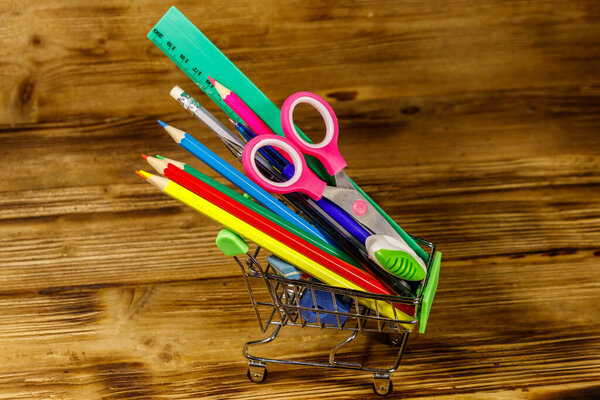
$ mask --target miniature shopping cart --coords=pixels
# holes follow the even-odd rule
[[[375,294],[354,290],[333,287],[310,281],[288,279],[278,274],[269,261],[259,261],[261,248],[257,247],[252,253],[240,237],[241,245],[233,252],[231,244],[225,245],[216,242],[225,255],[232,255],[241,268],[262,333],[266,333],[272,327],[272,333],[267,338],[248,342],[244,345],[243,354],[248,360],[248,378],[255,383],[263,382],[267,376],[266,363],[292,364],[303,366],[350,369],[373,372],[373,390],[380,395],[387,395],[394,389],[390,376],[398,367],[405,349],[409,333],[418,325],[420,334],[424,332],[438,282],[441,252],[436,252],[435,245],[429,241],[414,237],[415,241],[428,250],[427,277],[418,284],[415,297],[409,297]],[[251,348],[273,342],[284,326],[307,328],[331,329],[350,332],[349,336],[330,350],[328,362],[318,362],[259,357],[250,353]],[[389,343],[396,347],[397,353],[393,365],[376,368],[356,363],[337,360],[336,355],[342,347],[355,340],[361,332],[377,332],[389,335]],[[401,310],[413,310],[411,317]]]

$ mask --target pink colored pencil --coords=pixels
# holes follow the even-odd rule
[[[227,105],[248,125],[248,127],[258,135],[265,134],[274,134],[274,132],[253,112],[251,108],[246,105],[241,98],[218,82],[209,77],[209,79],[214,86],[220,96]]]

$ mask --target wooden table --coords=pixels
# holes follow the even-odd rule
[[[399,372],[394,375],[395,397],[433,399],[591,399],[600,397],[600,154],[600,8],[597,1],[479,2],[294,1],[225,1],[180,1],[176,4],[278,105],[293,91],[311,90],[329,99],[341,122],[341,150],[349,163],[348,174],[410,233],[435,241],[444,254],[439,287],[426,335],[412,335]],[[188,162],[216,176],[175,145],[155,122],[158,117],[190,132],[231,161],[215,136],[180,108],[167,93],[177,83],[222,118],[223,114],[144,36],[171,4],[157,1],[37,1],[0,2],[0,143],[4,163],[0,178],[0,399],[297,398],[372,398],[370,374],[272,365],[266,384],[249,383],[241,350],[243,342],[261,336],[238,267],[215,248],[214,241],[219,226],[152,189],[132,172],[146,166],[139,153],[158,153]],[[327,330],[292,330],[271,350],[285,356],[319,359],[338,337]],[[391,351],[373,334],[349,356],[384,359]],[[316,114],[308,114],[300,124],[310,132],[321,128]]]

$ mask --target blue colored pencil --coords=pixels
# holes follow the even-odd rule
[[[330,243],[331,241],[326,238],[322,233],[303,219],[270,194],[249,179],[189,134],[179,129],[158,120],[158,122],[177,143],[205,163],[232,183],[264,206],[289,222],[322,239]]]

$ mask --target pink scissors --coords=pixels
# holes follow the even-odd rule
[[[344,169],[347,164],[341,155],[337,145],[339,130],[337,118],[331,106],[324,100],[316,94],[308,92],[298,92],[287,98],[282,107],[281,114],[282,127],[286,138],[275,135],[260,135],[253,139],[245,146],[244,152],[249,154],[243,158],[244,167],[250,178],[267,190],[274,193],[303,192],[315,200],[321,199],[327,184],[316,176],[307,166],[301,152],[315,157],[322,163],[330,175],[335,175]],[[273,146],[283,151],[283,155],[294,165],[294,175],[284,182],[274,182],[265,177],[258,169],[254,161],[257,151],[264,146]],[[302,139],[296,130],[293,120],[293,113],[296,106],[302,103],[309,104],[319,112],[325,122],[326,130],[325,137],[321,143],[310,143]]]
[[[282,126],[285,137],[272,134],[259,135],[248,142],[244,149],[242,160],[246,172],[251,179],[265,190],[274,193],[280,193],[301,192],[316,200],[326,197],[341,208],[354,217],[373,232],[398,237],[395,231],[376,210],[372,208],[362,194],[357,191],[344,171],[347,164],[340,152],[337,144],[339,131],[338,120],[331,106],[321,97],[311,92],[298,92],[288,97],[283,104],[281,111]],[[286,182],[274,182],[263,175],[257,167],[255,157],[259,149],[265,146],[272,146],[282,150],[287,158],[294,166],[294,173]],[[293,120],[293,113],[296,106],[303,103],[312,106],[319,112],[325,123],[326,131],[324,139],[319,143],[309,143],[301,138],[295,127]],[[307,154],[315,157],[323,164],[329,174],[334,176],[336,186],[329,186],[314,174],[307,165],[302,154]]]
[[[333,217],[365,245],[370,257],[389,272],[400,271],[416,277],[418,281],[425,276],[426,271],[424,263],[377,210],[370,206],[367,200],[354,186],[344,170],[347,164],[341,155],[337,144],[339,131],[338,120],[331,106],[323,99],[314,93],[306,92],[298,92],[287,98],[282,107],[281,114],[282,127],[285,137],[272,134],[263,134],[255,137],[248,142],[243,151],[242,160],[245,171],[251,179],[265,190],[274,193],[302,192],[318,202],[329,215]],[[325,122],[326,130],[324,139],[319,143],[309,143],[300,137],[293,121],[293,113],[296,106],[303,103],[312,106],[319,112]],[[293,176],[284,169],[282,172],[288,180],[283,182],[273,182],[262,174],[255,163],[258,150],[265,146],[272,146],[282,150],[285,158],[294,166]],[[336,186],[330,186],[316,176],[308,167],[302,153],[315,157],[323,164],[329,174],[334,176]],[[325,196],[361,224],[342,215],[333,207],[319,200]],[[362,226],[367,227],[371,232],[366,231]]]

